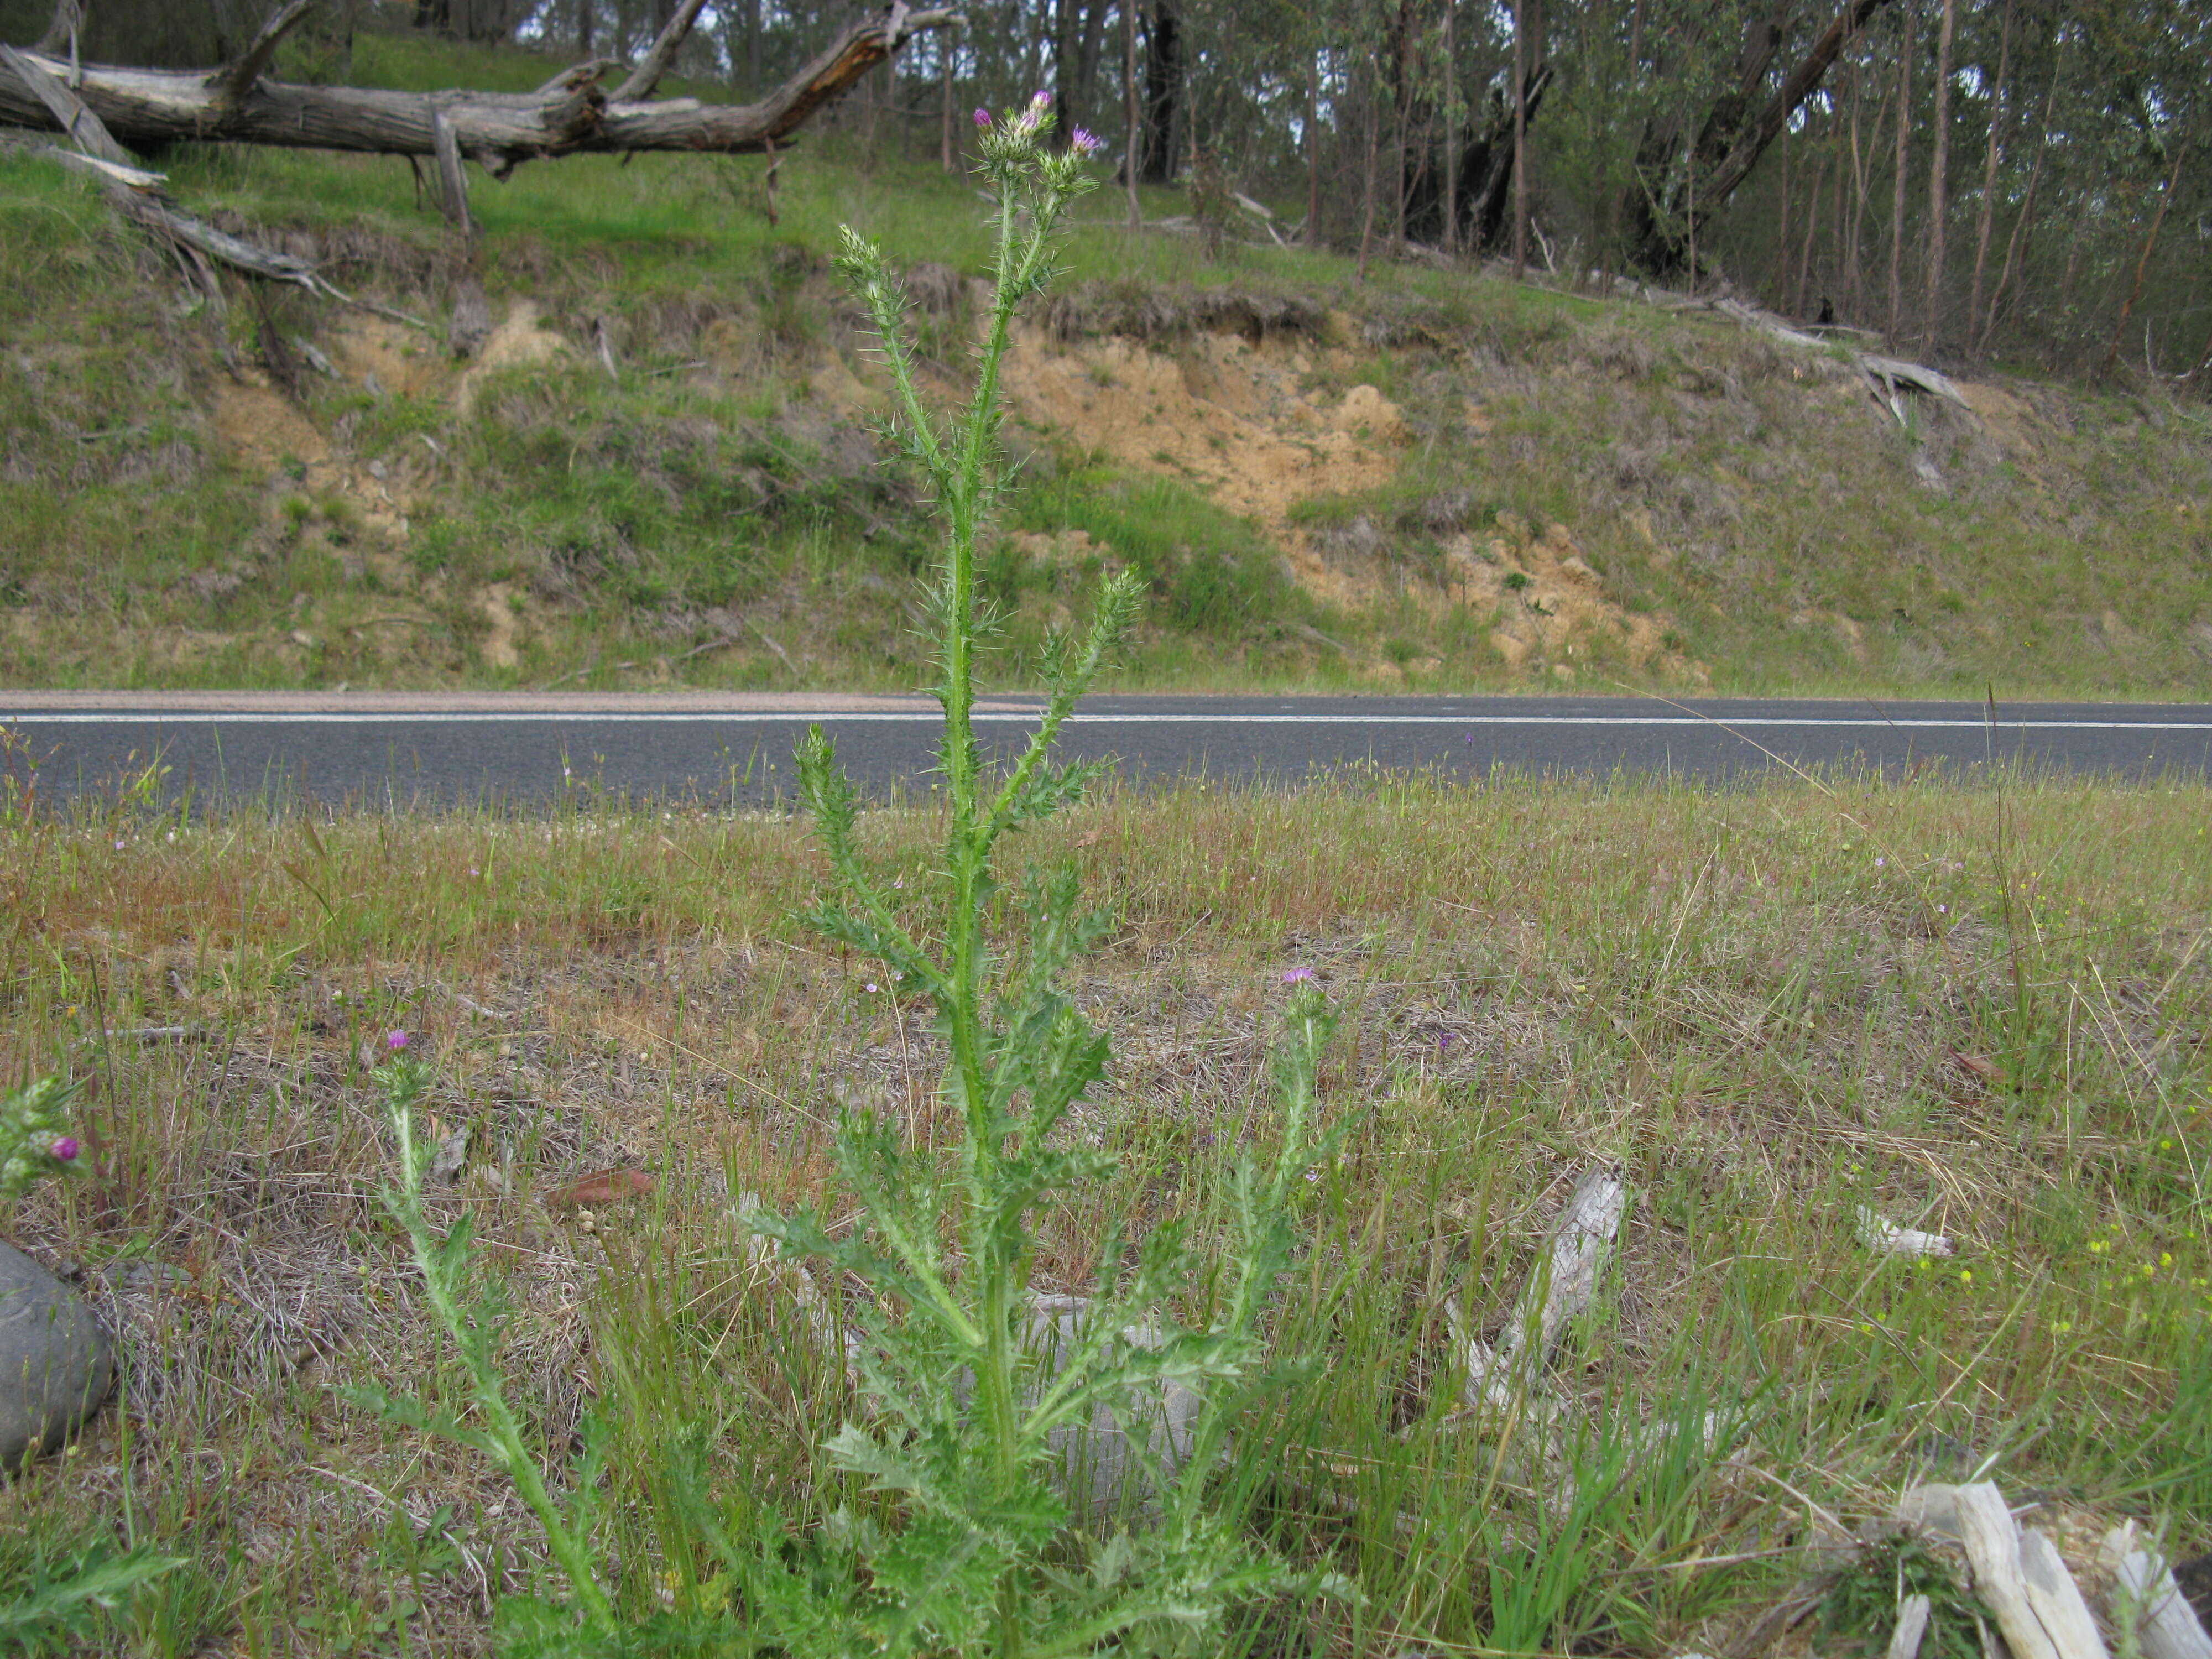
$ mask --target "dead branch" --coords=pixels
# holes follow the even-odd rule
[[[785,143],[809,118],[918,33],[962,24],[962,15],[945,8],[911,11],[902,3],[849,25],[821,53],[764,99],[744,106],[710,106],[692,99],[647,100],[699,13],[701,0],[687,0],[638,66],[609,97],[598,84],[604,64],[581,64],[532,94],[398,92],[295,84],[263,78],[270,52],[313,1],[295,0],[276,15],[236,64],[213,74],[88,64],[73,76],[67,59],[42,52],[10,52],[0,62],[0,122],[78,136],[70,120],[46,97],[46,85],[64,83],[119,144],[144,148],[188,139],[433,158],[441,117],[457,151],[501,177],[522,162],[572,154],[649,151],[755,153]]]

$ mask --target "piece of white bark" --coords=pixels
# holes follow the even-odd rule
[[[1856,1209],[1857,1237],[1863,1246],[1879,1254],[1905,1255],[1919,1258],[1951,1256],[1954,1252],[1952,1242],[1943,1236],[1899,1226],[1867,1206],[1860,1206]]]
[[[1886,1659],[1917,1659],[1931,1612],[1930,1600],[1926,1595],[1915,1594],[1903,1598],[1899,1603],[1898,1623],[1887,1651]]]
[[[2132,1521],[2108,1533],[2100,1552],[2101,1564],[2112,1573],[2113,1582],[2106,1599],[2106,1612],[2117,1631],[2132,1626],[2142,1659],[2212,1659],[2212,1641],[2162,1559],[2141,1545]]]
[[[2054,1543],[2040,1529],[2019,1528],[2019,1553],[2027,1600],[2039,1623],[2063,1659],[2110,1659],[2094,1618]]]
[[[1600,1166],[1583,1175],[1552,1230],[1494,1349],[1465,1332],[1455,1305],[1447,1304],[1448,1318],[1468,1357],[1468,1376],[1463,1396],[1468,1407],[1504,1407],[1527,1397],[1540,1368],[1565,1327],[1592,1304],[1601,1268],[1625,1213],[1627,1188],[1609,1168]]]
[[[1976,1591],[1996,1618],[2000,1632],[2015,1659],[2068,1659],[2045,1628],[2029,1599],[2022,1566],[2020,1534],[1999,1489],[1992,1483],[1984,1482],[1956,1488],[1960,1537],[1974,1575]]]

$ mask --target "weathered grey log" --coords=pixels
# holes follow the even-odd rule
[[[2033,1528],[2020,1528],[2020,1559],[2027,1600],[2039,1623],[2063,1659],[2109,1659],[2108,1652],[2090,1609],[2055,1545],[2046,1534]]]
[[[1917,1659],[1931,1612],[1931,1601],[1926,1595],[1916,1594],[1905,1596],[1899,1602],[1898,1622],[1884,1659]]]
[[[2117,1630],[2131,1631],[2142,1659],[2212,1659],[2212,1640],[2165,1562],[2141,1544],[2133,1522],[2112,1529],[2106,1537],[2100,1553],[2101,1564],[2112,1573],[2112,1584],[2106,1599],[2106,1611]]]
[[[1125,1518],[1157,1501],[1150,1484],[1151,1469],[1171,1478],[1188,1459],[1201,1403],[1196,1394],[1172,1380],[1162,1382],[1156,1397],[1133,1402],[1123,1412],[1101,1401],[1086,1424],[1070,1425],[1048,1431],[1048,1441],[1058,1460],[1054,1476],[1079,1519],[1094,1527]],[[1025,1395],[1024,1406],[1033,1406],[1043,1386],[1064,1369],[1066,1356],[1083,1340],[1092,1304],[1085,1297],[1037,1297],[1030,1316],[1030,1341],[1044,1375]],[[1161,1344],[1157,1328],[1148,1324],[1126,1327],[1117,1334],[1125,1348],[1151,1351]]]
[[[1465,1330],[1457,1304],[1447,1302],[1447,1317],[1455,1338],[1463,1345],[1468,1369],[1462,1396],[1468,1407],[1540,1407],[1530,1388],[1562,1332],[1594,1300],[1598,1277],[1626,1210],[1626,1188],[1609,1168],[1597,1167],[1584,1174],[1553,1226],[1494,1349]]]
[[[2023,1571],[2019,1531],[1998,1488],[1991,1482],[1956,1486],[1954,1492],[1960,1538],[1974,1576],[1974,1588],[1993,1614],[2014,1659],[2066,1659],[2031,1605]]]
[[[522,161],[572,154],[647,151],[753,153],[785,144],[813,113],[919,33],[962,23],[959,13],[942,9],[909,11],[902,3],[850,24],[823,51],[764,99],[743,106],[710,106],[691,99],[647,100],[700,8],[684,4],[639,68],[609,97],[587,64],[532,93],[402,92],[293,84],[254,75],[241,88],[241,73],[252,66],[253,47],[237,65],[208,73],[86,64],[69,84],[120,144],[144,148],[186,139],[433,157],[441,115],[459,152],[501,176]],[[65,58],[12,49],[0,65],[0,122],[68,133],[70,121],[52,109],[28,64],[58,82],[70,75]]]
[[[1859,1206],[1856,1212],[1857,1237],[1863,1247],[1878,1253],[1919,1257],[1948,1257],[1954,1252],[1951,1241],[1943,1236],[1899,1226],[1865,1206]]]
[[[108,1338],[80,1296],[29,1257],[6,1244],[0,1244],[0,1468],[10,1471],[71,1436],[104,1403],[113,1386],[115,1363]]]

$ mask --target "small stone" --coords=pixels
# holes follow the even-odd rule
[[[11,1471],[72,1436],[106,1401],[114,1383],[115,1369],[111,1341],[76,1292],[21,1251],[0,1243],[0,1466]]]

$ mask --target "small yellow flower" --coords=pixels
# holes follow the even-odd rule
[[[2070,1333],[2073,1328],[2073,1322],[2069,1321],[2060,1321],[2052,1322],[2051,1328],[2054,1334],[2063,1334]]]
[[[1963,1285],[1972,1285],[1973,1277],[1971,1270],[1961,1269],[1959,1274],[1959,1279]]]

